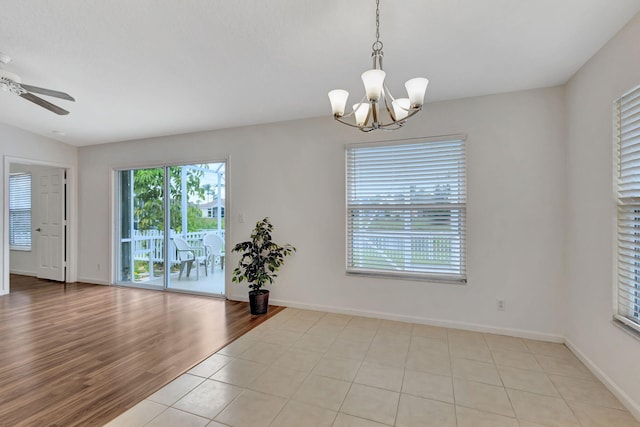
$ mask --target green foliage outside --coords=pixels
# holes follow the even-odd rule
[[[138,226],[138,230],[164,230],[163,203],[164,194],[163,179],[163,168],[134,170],[134,190],[135,194],[134,213]],[[170,193],[170,227],[178,233],[182,232],[182,175],[180,166],[169,167],[170,177],[169,181]],[[201,186],[201,178],[205,175],[202,171],[187,169],[186,179],[187,198],[197,198],[203,200],[215,192],[209,184]],[[189,204],[187,208],[187,231],[216,228],[217,220],[202,217],[202,211],[196,206]]]
[[[200,216],[188,218],[189,230],[190,231],[209,230],[213,230],[217,229],[217,219],[204,217],[203,217],[200,212]],[[221,229],[224,230],[225,228],[225,220],[223,217],[221,220]]]

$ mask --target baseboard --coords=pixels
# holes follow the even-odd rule
[[[109,285],[112,283],[100,279],[96,279],[84,277],[76,279],[76,282],[80,282],[92,284]],[[26,276],[37,277],[37,273],[33,272],[17,270],[10,270],[11,275],[12,274],[22,275]],[[73,283],[75,282],[67,281],[67,283]]]
[[[618,399],[629,411],[636,419],[640,421],[640,402],[634,401],[628,394],[618,387],[616,383],[610,379],[607,375],[570,340],[565,337],[565,343],[567,346],[594,375],[606,386],[609,391],[615,395]]]
[[[564,337],[560,335],[551,334],[525,330],[498,327],[487,325],[445,320],[434,319],[412,316],[399,315],[391,313],[344,308],[330,306],[307,304],[291,301],[276,299],[270,299],[270,303],[274,305],[303,309],[319,311],[356,316],[368,317],[412,323],[487,333],[560,343],[564,343]],[[230,295],[228,299],[239,301],[248,301],[248,296]]]
[[[78,277],[76,282],[101,285],[111,285],[111,283],[107,281],[100,279],[91,278],[85,277]]]
[[[23,275],[23,276],[36,277],[37,275],[37,273],[32,271],[27,271],[12,269],[10,269],[10,274]]]

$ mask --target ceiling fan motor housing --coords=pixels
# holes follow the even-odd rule
[[[0,89],[18,95],[20,95],[26,92],[20,85],[21,81],[20,77],[3,69],[0,69]]]

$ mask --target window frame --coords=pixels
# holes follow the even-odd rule
[[[33,236],[32,232],[33,216],[33,176],[31,172],[14,172],[9,174],[9,205],[8,209],[9,213],[8,225],[9,237],[9,249],[13,251],[31,251],[33,246]],[[29,244],[16,244],[15,242],[13,228],[13,214],[14,212],[28,213]],[[11,194],[17,190],[13,189],[15,177],[28,177],[28,200],[29,208],[12,208],[12,199]]]
[[[345,266],[347,275],[360,275],[417,281],[439,282],[457,284],[467,284],[467,268],[466,253],[467,247],[466,216],[468,191],[467,186],[467,174],[466,170],[467,160],[466,148],[467,140],[467,134],[457,134],[441,136],[346,144],[345,149]],[[404,146],[446,142],[459,143],[463,163],[455,168],[459,175],[455,175],[459,185],[463,190],[459,200],[454,203],[434,203],[428,204],[432,210],[443,210],[443,205],[451,211],[456,210],[456,214],[450,213],[451,216],[457,216],[458,227],[456,236],[459,243],[459,260],[457,272],[416,271],[407,269],[396,270],[355,266],[353,262],[352,243],[352,231],[350,227],[354,210],[366,210],[366,208],[359,207],[357,203],[350,203],[350,174],[354,173],[350,168],[350,151],[365,148]],[[406,215],[405,218],[412,218],[416,210],[426,211],[424,203],[386,203],[380,206],[376,205],[376,208]],[[438,179],[424,182],[437,185]],[[414,253],[413,251],[405,252],[405,257]]]
[[[633,234],[634,238],[630,239],[628,230],[631,223],[633,229],[640,228],[640,179],[636,182],[625,181],[623,177],[623,164],[639,160],[630,158],[639,151],[626,153],[626,158],[623,153],[623,143],[629,141],[622,137],[622,128],[628,126],[633,128],[624,131],[639,132],[637,135],[631,136],[629,140],[637,140],[629,143],[640,147],[640,86],[636,86],[615,100],[613,104],[614,177],[615,219],[614,259],[613,302],[613,315],[614,321],[622,324],[637,336],[640,336],[640,272],[640,231]],[[626,277],[635,283],[635,295],[631,294],[631,301],[624,307],[620,300],[626,298],[622,293],[629,290],[634,291],[633,285],[625,283],[623,279],[626,272],[636,275],[637,279]],[[624,97],[630,97],[631,110],[637,110],[631,114],[632,120],[626,124],[622,116],[624,112],[623,103]],[[628,265],[629,252],[624,249],[624,244],[632,244],[632,258],[639,260],[633,264],[636,268],[629,266],[631,270],[625,271],[624,263]],[[621,195],[621,191],[632,191],[636,194],[625,196]],[[627,229],[626,233],[622,231],[623,226]],[[630,221],[629,214],[634,218]]]

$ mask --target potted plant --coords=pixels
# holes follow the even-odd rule
[[[297,249],[289,244],[281,246],[272,241],[271,233],[274,229],[268,217],[257,222],[251,234],[251,240],[236,244],[231,251],[242,253],[237,267],[233,271],[232,282],[240,283],[246,280],[249,284],[249,297],[251,314],[266,314],[268,306],[269,290],[263,288],[267,283],[272,284],[277,272],[284,262],[285,258]]]

